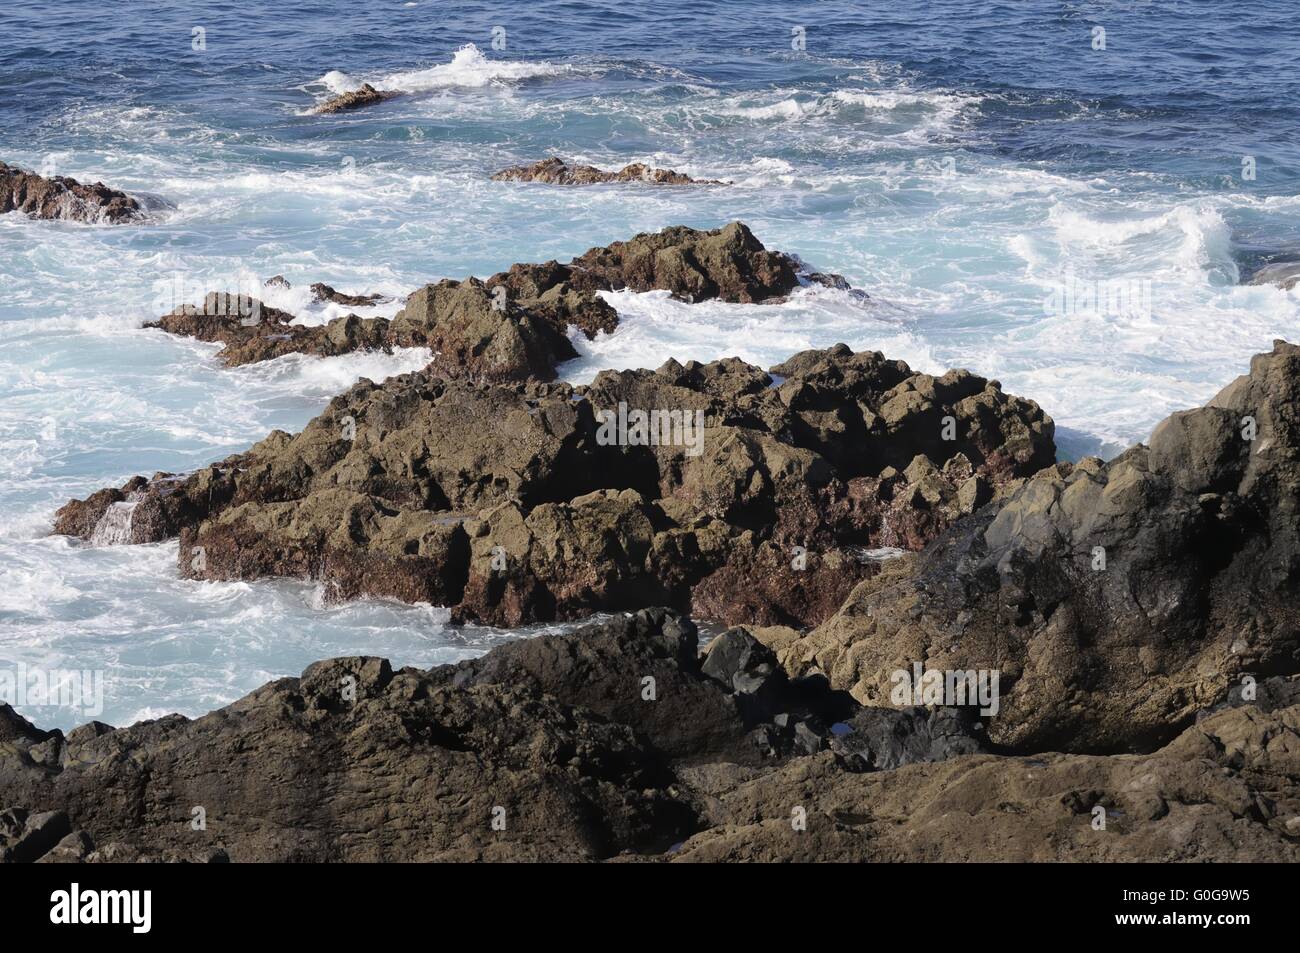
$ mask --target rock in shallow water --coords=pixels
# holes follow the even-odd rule
[[[1024,478],[1053,459],[1052,422],[1037,408],[964,371],[934,379],[877,355],[841,347],[799,355],[781,368],[791,375],[777,387],[763,371],[732,358],[706,365],[670,362],[657,371],[603,372],[588,388],[559,384],[482,384],[419,373],[352,387],[296,437],[277,433],[245,453],[181,479],[138,480],[62,508],[55,530],[91,539],[115,501],[135,499],[129,539],[141,543],[181,535],[180,571],[194,578],[307,577],[323,581],[332,600],[368,595],[453,606],[456,617],[509,625],[666,603],[731,623],[811,625],[835,611],[856,583],[880,565],[857,557],[861,548],[921,544],[963,514],[958,484],[978,473],[993,488]],[[630,410],[676,414],[677,430],[641,440],[613,425]],[[948,420],[954,440],[941,438]]]
[[[326,115],[349,111],[378,104],[401,95],[400,91],[379,90],[366,82],[360,88],[340,94],[330,98],[314,107],[311,112],[315,114]]]
[[[583,185],[617,183],[642,183],[660,185],[715,185],[728,184],[717,180],[697,180],[677,171],[653,168],[642,163],[630,164],[615,172],[605,171],[590,165],[571,165],[556,156],[530,164],[508,168],[494,174],[491,179],[498,181],[538,182],[559,185]]]
[[[49,178],[0,162],[0,214],[18,210],[31,218],[51,220],[59,219],[89,223],[123,224],[142,220],[144,211],[139,201],[123,192],[107,187],[103,183],[83,184],[72,178],[57,176]]]
[[[405,346],[428,347],[436,353],[432,368],[444,376],[499,381],[552,380],[558,363],[578,356],[567,334],[574,327],[590,338],[618,327],[618,314],[597,292],[627,289],[635,291],[665,290],[686,301],[718,300],[736,303],[779,301],[803,283],[823,283],[838,276],[805,273],[795,257],[766,249],[742,222],[734,222],[717,230],[703,231],[678,226],[592,249],[564,266],[556,261],[517,265],[488,279],[444,280],[424,286],[409,296],[394,320],[341,316],[323,327],[293,324],[294,317],[245,296],[210,293],[202,306],[186,305],[148,325],[173,333],[227,344],[220,357],[228,365],[245,364],[294,353],[330,356],[360,350]],[[344,296],[327,285],[312,285],[317,298],[356,307],[375,304],[378,296]]]

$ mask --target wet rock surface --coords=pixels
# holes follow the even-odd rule
[[[727,184],[718,180],[698,180],[673,170],[653,168],[642,163],[632,163],[617,171],[606,171],[590,165],[571,164],[558,157],[552,157],[531,164],[511,167],[496,173],[491,178],[496,181],[536,182],[559,185],[583,185],[617,183],[642,183],[658,185],[716,185]]]
[[[904,363],[840,347],[800,355],[783,365],[784,382],[734,358],[705,365],[668,363],[657,371],[602,372],[591,385],[474,383],[423,372],[353,386],[297,435],[275,433],[248,452],[181,478],[140,479],[67,505],[56,516],[56,531],[102,542],[151,542],[180,534],[180,571],[191,578],[236,580],[285,575],[322,580],[329,599],[380,596],[452,606],[456,618],[511,625],[665,604],[731,624],[815,625],[837,609],[855,585],[882,565],[861,553],[883,546],[919,546],[964,513],[960,488],[973,480],[1004,489],[1053,459],[1053,424],[1034,403],[1004,394],[996,384],[961,371],[936,378],[912,372]]]
[[[294,324],[294,317],[249,297],[214,291],[199,305],[186,305],[148,325],[172,333],[227,345],[219,355],[226,365],[241,365],[295,353],[332,356],[358,350],[427,346],[435,353],[431,368],[442,376],[491,381],[552,380],[557,364],[578,356],[567,334],[574,327],[590,338],[618,327],[618,313],[597,293],[625,289],[636,291],[666,290],[684,301],[718,300],[736,303],[778,301],[803,284],[835,284],[839,277],[809,272],[792,256],[766,249],[745,225],[735,222],[709,232],[678,226],[592,249],[565,265],[555,261],[516,265],[487,279],[441,280],[414,291],[392,320],[346,315],[319,327]],[[311,287],[318,299],[356,308],[380,303],[378,295],[347,295],[319,282]]]
[[[373,294],[351,295],[341,292],[324,283],[314,283],[310,287],[316,300],[338,304],[350,307],[365,307],[375,305],[391,299],[381,294]],[[287,288],[288,284],[281,276],[280,281]]]
[[[366,82],[360,88],[340,94],[330,98],[314,107],[310,112],[320,115],[327,115],[350,111],[378,104],[401,95],[400,91],[380,90]]]
[[[1048,468],[943,533],[921,553],[898,560],[858,587],[837,614],[814,632],[782,648],[782,660],[793,672],[823,672],[835,686],[870,704],[889,695],[891,673],[919,660],[937,670],[998,670],[1002,710],[989,726],[991,742],[1020,750],[1142,751],[1168,741],[1243,678],[1295,673],[1300,667],[1300,629],[1295,600],[1300,553],[1300,421],[1296,396],[1300,381],[1300,348],[1280,341],[1205,407],[1175,414],[1157,427],[1147,445],[1138,445],[1106,464],[1094,459]]]
[[[295,316],[270,306],[251,296],[214,292],[207,295],[201,306],[186,305],[144,326],[211,343],[225,344],[218,357],[226,366],[238,366],[296,353],[332,356],[360,350],[390,350],[387,320],[380,318],[363,319],[355,315],[339,317],[322,326],[294,325]]]
[[[1300,261],[1296,260],[1274,262],[1261,266],[1254,272],[1246,283],[1252,285],[1271,285],[1280,289],[1289,291],[1300,285]]]
[[[138,221],[145,217],[145,211],[138,200],[123,192],[110,188],[99,182],[86,184],[65,176],[46,177],[0,162],[0,214],[17,211],[35,219],[76,221],[86,223],[122,224]]]
[[[0,705],[0,803],[27,805],[0,812],[0,858],[10,861],[602,860],[1246,860],[1295,861],[1300,823],[1300,708],[1229,707],[1211,714],[1153,755],[1003,757],[981,751],[964,710],[864,708],[822,682],[788,679],[745,631],[720,636],[700,662],[691,621],[666,610],[648,610],[552,636],[504,645],[473,661],[424,671],[392,668],[382,659],[359,657],[316,662],[298,678],[282,678],[203,718],[168,717],[118,729],[92,722],[67,734],[40,731]],[[779,712],[760,722],[742,715],[742,695],[761,690]],[[780,751],[768,742],[782,736],[796,741]]]

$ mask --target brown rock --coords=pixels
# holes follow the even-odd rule
[[[427,346],[435,351],[434,369],[445,376],[497,381],[554,379],[556,363],[578,356],[567,336],[569,327],[579,327],[589,338],[617,327],[618,313],[595,292],[627,288],[640,291],[662,288],[690,301],[715,297],[738,302],[777,300],[801,283],[798,263],[790,256],[768,250],[739,222],[710,232],[678,227],[593,249],[569,263],[518,264],[488,279],[445,280],[425,286],[410,295],[394,320],[345,316],[322,328],[295,324],[293,316],[246,296],[210,293],[201,307],[185,306],[149,325],[174,333],[227,344],[220,358],[233,366],[295,353],[329,356],[360,349],[386,349],[396,346]],[[373,305],[379,296],[348,296],[322,284],[312,286],[318,298],[352,306]]]
[[[324,283],[315,283],[310,286],[316,301],[325,301],[351,307],[360,307],[371,306],[390,299],[381,294],[353,295],[345,294]]]
[[[332,114],[361,108],[377,104],[401,95],[400,91],[379,90],[367,83],[356,90],[340,94],[321,103],[310,111],[315,114]]]
[[[1148,446],[1138,445],[1111,461],[1045,468],[939,536],[926,550],[861,583],[837,615],[782,655],[794,672],[818,671],[867,704],[888,696],[890,673],[917,660],[939,670],[998,670],[1001,674],[1001,710],[988,727],[993,742],[1021,750],[1061,749],[1088,752],[1147,750],[1171,738],[1245,676],[1300,671],[1296,581],[1300,558],[1300,421],[1296,397],[1300,382],[1300,348],[1278,341],[1272,353],[1254,357],[1250,370],[1201,409],[1175,414],[1156,428]]]
[[[0,214],[18,210],[31,218],[51,220],[59,219],[93,223],[123,224],[138,221],[144,217],[144,211],[139,202],[125,193],[109,188],[102,183],[84,184],[62,175],[48,178],[0,162]]]
[[[22,737],[42,735],[66,756],[40,761],[20,744],[0,743],[0,802],[33,806],[0,812],[0,852],[6,860],[51,862],[244,861],[598,860],[919,862],[924,861],[1260,862],[1300,860],[1295,830],[1300,812],[1300,707],[1290,683],[1269,684],[1266,706],[1240,700],[1207,715],[1153,755],[1047,754],[1008,757],[987,753],[955,709],[859,708],[818,684],[789,679],[745,630],[732,630],[715,639],[701,664],[691,621],[662,610],[649,610],[553,635],[509,643],[476,660],[422,672],[364,656],[320,662],[196,720],[172,716],[119,729],[90,725],[66,735],[18,726]],[[812,744],[777,753],[769,739],[796,736]],[[0,726],[19,723],[0,705]],[[204,829],[194,830],[195,808],[203,809]]]
[[[327,597],[382,596],[451,606],[456,618],[511,625],[665,604],[733,624],[816,625],[835,612],[856,583],[876,570],[862,552],[891,545],[921,546],[962,514],[957,487],[977,473],[993,487],[1018,478],[1051,452],[1052,424],[1035,405],[1009,397],[970,374],[951,393],[936,395],[933,413],[952,416],[965,439],[937,440],[902,414],[890,433],[865,423],[912,374],[905,366],[841,347],[797,361],[812,371],[815,385],[795,373],[778,387],[767,373],[733,358],[708,364],[670,362],[657,371],[604,372],[588,387],[450,380],[428,371],[354,386],[296,436],[274,434],[247,453],[181,479],[155,477],[73,502],[59,512],[56,529],[101,543],[151,541],[180,533],[179,568],[191,578],[236,579],[287,576],[325,581]],[[431,291],[422,321],[399,314],[394,329],[454,326],[457,308],[474,307],[485,295],[483,285],[448,283]],[[657,421],[653,434],[617,426],[630,410]],[[872,470],[905,448],[911,476]],[[831,432],[841,433],[854,453],[835,452]],[[883,377],[855,376],[862,366],[887,370]]]
[[[716,185],[727,184],[718,180],[696,180],[682,173],[649,167],[642,163],[629,164],[616,172],[604,171],[589,165],[570,165],[558,157],[552,157],[531,164],[508,168],[494,174],[491,179],[498,181],[540,182],[548,184],[569,185],[640,182],[659,185],[677,185],[700,184]]]

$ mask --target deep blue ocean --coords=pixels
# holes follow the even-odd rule
[[[294,285],[264,297],[314,323],[340,313],[309,302],[308,284],[401,295],[440,277],[486,276],[515,262],[560,258],[670,223],[710,227],[741,218],[766,243],[848,277],[870,301],[822,288],[778,306],[687,305],[658,294],[609,296],[624,318],[616,333],[587,343],[563,376],[585,381],[599,369],[736,355],[766,366],[802,348],[844,341],[935,371],[964,365],[1041,404],[1056,420],[1063,454],[1113,456],[1170,412],[1204,402],[1277,337],[1300,338],[1300,292],[1244,283],[1261,263],[1300,257],[1300,10],[1292,0],[1257,2],[684,2],[103,2],[10,0],[0,8],[0,161],[156,196],[169,207],[148,225],[113,228],[0,216],[0,664],[104,670],[110,680],[102,719],[119,724],[173,710],[196,715],[320,657],[363,652],[421,666],[468,656],[517,633],[447,627],[445,610],[367,601],[325,608],[310,583],[206,584],[177,579],[175,545],[101,548],[46,536],[61,503],[137,473],[186,470],[245,448],[274,428],[298,429],[349,383],[422,367],[423,351],[220,368],[212,346],[170,338],[140,324],[209,290],[254,288],[279,273]],[[491,172],[551,154],[613,168],[637,160],[734,183],[726,188],[658,189],[636,185],[575,190],[489,181]],[[364,82],[410,94],[366,111],[311,116],[315,103]],[[72,725],[81,712],[28,712],[44,725]]]

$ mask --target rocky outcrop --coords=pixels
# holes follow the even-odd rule
[[[319,115],[340,113],[378,104],[401,95],[401,91],[379,90],[366,82],[360,88],[331,97],[313,108],[311,112]]]
[[[478,660],[421,671],[366,657],[322,661],[196,720],[172,716],[119,729],[93,722],[69,732],[42,732],[0,705],[0,803],[28,805],[0,813],[0,850],[5,860],[375,861],[490,860],[1183,861],[1300,860],[1300,708],[1241,704],[1214,711],[1153,756],[1007,755],[988,754],[963,710],[864,708],[820,679],[789,678],[750,633],[736,629],[713,641],[701,659],[691,621],[670,612],[649,610],[554,635],[502,645]],[[1274,698],[1295,700],[1279,685]]]
[[[654,168],[641,163],[632,163],[617,171],[606,171],[590,165],[571,165],[561,158],[551,157],[531,164],[511,167],[496,173],[491,177],[495,181],[537,182],[558,185],[583,185],[617,183],[642,183],[660,185],[715,185],[728,184],[717,180],[696,180],[685,174],[671,170]]]
[[[992,742],[1013,750],[1100,752],[1148,750],[1172,738],[1243,679],[1300,672],[1300,619],[1296,610],[1300,554],[1300,348],[1280,341],[1203,408],[1175,414],[1157,427],[1147,445],[1137,445],[1107,464],[1093,458],[1044,470],[937,537],[922,553],[887,563],[883,573],[862,583],[835,616],[814,632],[783,645],[780,658],[795,673],[823,672],[834,686],[872,705],[889,696],[892,673],[918,662],[940,671],[996,670],[1000,676],[1000,712],[988,724]]]
[[[390,300],[387,296],[380,294],[350,295],[343,293],[324,283],[313,283],[310,288],[316,301],[334,303],[349,307],[363,307],[372,306]]]
[[[360,349],[426,346],[434,351],[433,369],[443,376],[490,381],[552,380],[558,363],[578,356],[567,334],[576,327],[590,339],[616,329],[619,315],[598,293],[615,290],[666,290],[685,301],[718,300],[739,303],[779,301],[803,283],[836,284],[844,279],[808,271],[792,256],[766,249],[743,223],[736,222],[719,229],[703,231],[678,226],[593,249],[567,263],[518,264],[487,279],[444,280],[425,286],[410,295],[394,320],[347,315],[322,326],[297,325],[293,317],[246,296],[210,293],[202,306],[186,305],[148,325],[176,334],[227,344],[220,357],[228,365],[246,364],[294,352],[330,356]],[[377,303],[379,296],[348,296],[320,283],[312,287],[318,299],[358,307]]]
[[[975,754],[869,773],[847,771],[833,750],[764,770],[722,764],[683,769],[678,776],[705,807],[700,821],[705,827],[669,855],[674,861],[967,862],[1294,862],[1300,858],[1300,763],[1300,706],[1266,714],[1249,707],[1216,713],[1153,754],[1100,756],[1057,754],[1022,757]]]
[[[138,221],[144,217],[144,209],[136,199],[120,191],[107,187],[103,183],[83,184],[74,179],[62,176],[46,177],[0,162],[0,214],[18,211],[32,218],[50,220],[60,219],[89,223],[123,224]]]
[[[322,326],[293,324],[295,317],[247,295],[214,292],[208,294],[201,306],[186,305],[144,326],[203,341],[225,344],[218,357],[226,366],[238,366],[296,353],[332,356],[356,351],[389,349],[388,321],[381,318],[363,319],[353,314],[337,318]]]
[[[751,731],[731,692],[701,674],[695,626],[681,617],[657,609],[587,627],[575,634],[507,645],[474,662],[426,671],[394,670],[383,659],[353,658],[316,663],[299,678],[276,681],[221,710],[192,721],[174,715],[120,730],[92,723],[68,734],[39,732],[2,707],[0,715],[14,725],[13,738],[0,749],[0,802],[62,805],[35,834],[25,813],[13,860],[35,860],[76,828],[118,852],[173,856],[218,849],[235,861],[272,860],[598,859],[626,852],[660,852],[697,829],[696,809],[674,778],[676,756],[699,759],[723,747],[758,765],[764,758],[745,739]]]
[[[855,354],[843,345],[797,356],[776,369],[783,381],[734,358],[709,364],[669,362],[657,371],[602,372],[591,385],[474,383],[423,372],[354,386],[296,436],[276,432],[246,453],[185,477],[135,481],[69,504],[57,514],[56,531],[100,541],[149,542],[180,534],[180,570],[193,578],[229,580],[291,575],[322,580],[331,600],[371,595],[452,606],[457,618],[511,625],[665,603],[731,624],[815,625],[839,607],[855,584],[881,566],[867,552],[887,546],[917,547],[994,494],[1044,467],[1054,458],[1053,425],[1036,404],[1003,394],[998,385],[963,371],[932,378],[873,352]]]
[[[1254,272],[1246,283],[1252,285],[1271,285],[1283,290],[1291,290],[1300,284],[1300,261],[1280,261],[1267,264],[1260,267]]]

